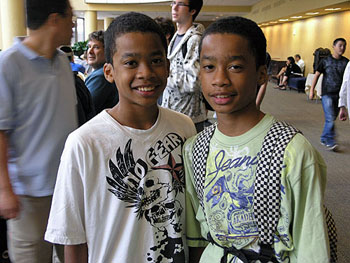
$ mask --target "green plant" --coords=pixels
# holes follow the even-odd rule
[[[79,57],[88,49],[87,45],[88,41],[81,41],[74,43],[74,45],[72,47],[72,51],[73,49],[74,55],[75,55]]]

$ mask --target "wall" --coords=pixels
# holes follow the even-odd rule
[[[345,11],[328,15],[311,18],[294,22],[287,23],[279,25],[265,27],[261,28],[264,32],[267,40],[267,50],[273,59],[280,60],[285,60],[289,56],[293,56],[298,53],[300,54],[306,65],[305,74],[313,71],[312,66],[314,57],[313,56],[313,51],[319,47],[328,48],[333,51],[332,46],[333,40],[339,37],[343,37],[347,40],[348,46],[344,55],[350,59],[350,11]]]
[[[349,0],[295,0],[262,0],[255,4],[254,4],[250,13],[246,15],[246,17],[258,23],[264,22],[266,21],[279,19],[282,17],[287,17],[301,13],[303,13],[308,10],[313,10],[330,6],[334,6],[338,4],[342,4],[345,6],[349,6]]]

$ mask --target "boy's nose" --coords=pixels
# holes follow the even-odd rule
[[[138,69],[137,73],[137,77],[140,78],[148,79],[154,75],[154,72],[151,66],[147,63],[140,63]]]
[[[219,87],[223,87],[229,85],[230,83],[230,81],[228,77],[227,72],[225,69],[220,69],[218,68],[215,72],[213,79],[212,85]]]

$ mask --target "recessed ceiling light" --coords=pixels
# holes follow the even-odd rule
[[[334,11],[342,9],[340,8],[329,8],[325,9],[325,11]]]
[[[298,19],[303,17],[301,16],[293,16],[290,18],[294,19]]]
[[[308,12],[310,13],[306,13],[306,15],[316,15],[320,13],[318,12]]]
[[[279,22],[276,21],[272,21],[268,23],[275,24]]]
[[[288,19],[279,19],[279,21],[283,22],[288,21]]]
[[[265,26],[269,25],[269,23],[262,23],[263,26]]]

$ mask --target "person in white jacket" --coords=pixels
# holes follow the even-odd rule
[[[348,112],[350,104],[350,62],[348,62],[343,76],[343,80],[339,95],[339,103],[338,105],[340,109],[339,118],[340,120],[345,121],[348,117]]]
[[[198,77],[200,68],[199,65],[199,54],[198,49],[201,36],[205,26],[193,22],[199,13],[203,4],[203,0],[176,0],[171,3],[172,9],[172,20],[177,26],[177,30],[170,43],[168,48],[168,52],[167,56],[170,62],[170,73],[168,79],[167,86],[163,94],[162,106],[182,113],[190,117],[195,124],[197,131],[203,130],[207,116],[203,96],[201,90],[201,86]]]

